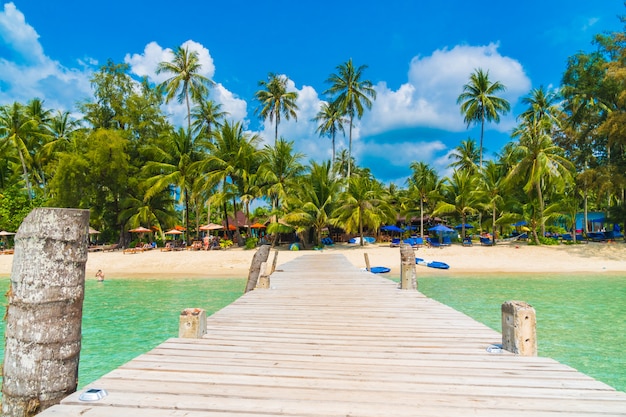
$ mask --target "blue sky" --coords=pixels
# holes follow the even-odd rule
[[[301,1],[190,2],[113,0],[103,2],[77,1],[16,0],[0,4],[0,105],[40,97],[48,107],[75,111],[75,103],[90,97],[89,77],[109,59],[130,64],[133,75],[146,76],[158,83],[164,78],[155,74],[156,64],[168,58],[170,49],[185,44],[200,54],[204,73],[217,83],[211,94],[235,120],[243,120],[248,129],[273,142],[273,126],[256,118],[253,95],[269,72],[287,75],[290,88],[298,92],[298,121],[282,121],[278,131],[310,159],[320,160],[330,158],[330,139],[316,136],[314,118],[329,86],[325,81],[338,65],[352,58],[356,65],[368,65],[364,75],[376,85],[377,101],[358,123],[353,134],[353,153],[359,165],[369,167],[378,179],[403,185],[412,161],[426,161],[445,175],[449,152],[467,137],[479,138],[478,128],[466,128],[456,100],[474,68],[482,68],[508,88],[505,95],[514,109],[499,125],[488,125],[485,135],[486,157],[507,142],[517,114],[521,113],[520,99],[539,86],[558,88],[568,58],[579,51],[593,51],[592,39],[596,33],[623,30],[617,16],[626,14],[623,3],[615,1],[561,0],[511,2],[497,1],[471,2],[456,0],[441,2],[387,0]],[[165,109],[175,123],[181,123],[185,109],[172,102]],[[347,147],[347,139],[338,138],[338,148]]]

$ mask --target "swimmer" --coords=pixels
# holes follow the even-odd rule
[[[104,281],[105,276],[101,269],[99,270],[98,270],[95,276],[96,276],[98,282],[100,282]]]

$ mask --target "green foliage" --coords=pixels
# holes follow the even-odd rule
[[[233,245],[233,241],[228,239],[224,239],[220,241],[220,246],[223,250],[224,249],[231,247]]]
[[[259,239],[255,237],[250,237],[246,239],[245,244],[245,249],[247,250],[256,248]]]
[[[35,208],[44,206],[44,202],[42,198],[29,199],[25,192],[17,186],[14,186],[4,190],[0,196],[0,230],[4,230],[12,232],[16,232],[18,228],[28,214]]]

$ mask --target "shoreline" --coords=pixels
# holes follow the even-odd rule
[[[420,248],[415,250],[416,257],[448,263],[450,270],[440,270],[417,266],[418,274],[425,273],[447,275],[468,275],[521,274],[552,273],[620,275],[626,274],[626,243],[592,243],[587,244],[548,246],[530,246],[523,244],[503,244],[490,247],[475,245],[469,248],[458,245],[441,248]],[[94,279],[98,269],[102,269],[107,279],[134,278],[158,279],[169,278],[246,278],[255,250],[245,250],[241,248],[231,248],[226,250],[208,251],[184,251],[162,252],[158,249],[132,254],[125,254],[121,251],[107,252],[89,252],[86,268],[86,279]],[[342,253],[356,268],[365,268],[364,253],[368,254],[371,266],[385,266],[392,269],[388,276],[400,276],[400,259],[399,248],[391,248],[387,245],[373,244],[362,247],[357,245],[337,244],[322,250],[290,251],[284,247],[278,248],[278,266],[302,255],[318,256],[322,262],[324,255],[330,253]],[[0,277],[10,277],[13,255],[4,255],[0,256]],[[268,263],[272,261],[274,255],[272,250]]]

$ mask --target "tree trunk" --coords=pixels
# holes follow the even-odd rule
[[[11,276],[11,285],[8,295],[7,320],[5,339],[4,373],[2,391],[2,416],[32,416],[53,405],[76,390],[81,339],[81,328],[89,220],[89,210],[38,208],[30,213],[19,228],[15,239],[16,247]]]

